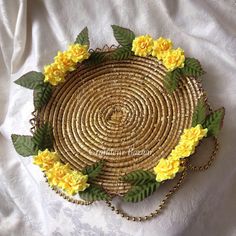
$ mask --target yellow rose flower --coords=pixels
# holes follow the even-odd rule
[[[172,49],[173,44],[171,40],[169,39],[165,39],[167,38],[160,37],[160,38],[154,41],[152,52],[152,56],[156,57],[160,60],[164,58],[167,52]]]
[[[195,149],[195,142],[190,140],[191,141],[185,140],[187,141],[181,141],[172,151],[170,155],[172,158],[177,160],[178,159],[187,157],[194,153]]]
[[[172,71],[177,68],[181,68],[185,66],[184,65],[185,58],[183,49],[179,48],[178,48],[174,50],[169,50],[165,55],[163,59],[163,63],[165,67],[166,67],[168,71]]]
[[[153,45],[153,40],[151,36],[149,35],[145,35],[137,37],[133,40],[132,47],[132,51],[133,51],[135,55],[143,57],[145,57],[151,53]]]
[[[173,179],[177,173],[183,170],[183,167],[181,166],[181,162],[180,160],[176,160],[170,157],[166,159],[163,158],[161,159],[160,160],[156,167],[154,167],[154,171],[156,175],[156,180],[157,182],[161,182],[168,179]]]
[[[54,59],[57,64],[58,64],[58,68],[63,71],[71,71],[75,70],[76,67],[76,63],[72,60],[70,55],[67,51],[63,52],[59,51],[57,55]]]
[[[45,74],[44,82],[48,82],[54,86],[60,83],[64,82],[65,72],[65,71],[60,69],[59,66],[60,65],[56,62],[53,63],[44,67],[44,76]]]
[[[90,55],[88,51],[88,47],[87,45],[73,44],[69,46],[67,52],[73,62],[74,61],[76,63],[80,63],[86,59],[88,59]]]
[[[39,151],[37,156],[34,157],[34,159],[33,163],[37,165],[41,168],[41,170],[46,171],[53,167],[54,163],[58,161],[59,161],[59,155],[55,152],[51,152],[47,149],[43,151]]]
[[[184,142],[186,141],[190,141],[195,142],[196,146],[197,145],[199,140],[200,140],[207,135],[207,130],[208,132],[207,128],[205,129],[204,130],[200,124],[197,125],[197,126],[189,128],[190,129],[184,129],[183,133],[180,138],[180,141]]]
[[[59,162],[56,162],[53,167],[46,172],[46,173],[48,180],[49,184],[52,186],[58,186],[58,185],[62,180],[65,175],[72,172],[68,163],[65,165]]]
[[[72,173],[67,173],[62,179],[58,185],[61,188],[66,192],[71,195],[77,194],[79,191],[83,191],[90,185],[87,183],[88,177],[87,175],[83,175],[81,172],[75,171],[70,172]]]

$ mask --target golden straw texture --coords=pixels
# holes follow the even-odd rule
[[[178,89],[172,94],[168,94],[163,85],[163,81],[166,71],[165,67],[158,62],[156,58],[131,57],[130,59],[118,61],[111,60],[95,65],[82,65],[67,76],[66,82],[56,87],[48,104],[38,114],[39,123],[47,121],[52,124],[54,137],[54,148],[61,156],[61,160],[65,163],[69,163],[74,169],[81,170],[84,166],[92,164],[102,159],[106,161],[103,174],[99,176],[95,182],[102,185],[107,192],[114,195],[122,195],[129,189],[129,185],[118,179],[123,175],[137,169],[152,170],[160,158],[167,157],[171,151],[177,144],[183,129],[191,126],[192,115],[198,99],[204,94],[198,81],[192,78],[182,78]],[[108,47],[102,50],[109,50]]]

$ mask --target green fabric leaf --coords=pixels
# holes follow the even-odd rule
[[[32,140],[32,136],[21,135],[13,134],[11,136],[13,144],[17,153],[24,157],[28,156],[35,155],[38,153],[38,148]]]
[[[36,87],[37,86],[44,83],[44,75],[42,73],[34,71],[31,71],[25,74],[15,81],[13,81],[17,84],[29,89],[35,89]]]
[[[213,112],[207,116],[205,122],[203,123],[203,127],[208,129],[207,135],[210,136],[217,136],[221,128],[223,123],[223,119],[225,114],[225,110],[223,107]]]
[[[50,149],[49,150],[53,148],[53,137],[52,128],[50,124],[48,123],[44,123],[46,124],[43,124],[39,127],[36,130],[33,136],[32,140],[39,148],[42,151],[46,149]]]
[[[115,60],[123,60],[129,58],[132,54],[132,52],[130,48],[128,47],[121,47],[119,48],[118,48],[111,52],[111,58]]]
[[[152,194],[158,188],[160,184],[157,182],[150,182],[142,185],[138,185],[131,187],[131,189],[124,195],[123,199],[127,202],[134,202],[132,203],[138,202],[143,200]]]
[[[205,102],[203,98],[200,98],[198,101],[198,103],[193,114],[192,121],[192,127],[194,127],[199,124],[203,124],[205,120],[206,116],[206,106]]]
[[[164,79],[163,83],[166,89],[169,93],[171,93],[178,87],[178,83],[181,76],[181,72],[178,68],[170,72],[167,72],[164,78]]]
[[[157,180],[155,180],[155,176],[152,172],[143,170],[137,170],[132,172],[131,172],[123,176],[122,179],[123,181],[128,182],[134,185],[141,185],[149,182],[153,182]]]
[[[87,65],[94,65],[104,62],[108,59],[109,59],[110,55],[110,53],[106,52],[97,52],[95,51],[91,53],[89,59],[84,61],[83,63]]]
[[[79,34],[76,39],[75,42],[76,45],[77,43],[83,45],[88,45],[88,48],[90,44],[89,39],[88,33],[88,29],[86,26]]]
[[[44,84],[36,86],[35,90],[34,91],[34,105],[36,110],[40,110],[49,100],[51,96],[52,92],[52,86],[48,83],[44,83]]]
[[[87,201],[95,201],[106,200],[110,200],[111,198],[105,191],[102,187],[99,186],[94,184],[90,184],[90,186],[86,189],[83,191],[79,192],[80,197],[84,200]]]
[[[114,36],[119,44],[123,46],[129,46],[131,48],[133,40],[134,40],[135,36],[135,34],[130,30],[126,28],[125,28],[115,25],[110,26],[112,27]]]
[[[104,165],[104,161],[102,160],[100,161],[99,161],[92,165],[88,166],[85,167],[82,171],[82,172],[84,175],[88,175],[89,179],[93,179],[97,177],[101,172]]]
[[[184,66],[185,67],[181,68],[181,73],[182,71],[183,75],[188,76],[198,77],[204,74],[205,73],[201,66],[200,62],[197,59],[193,58],[185,58]]]

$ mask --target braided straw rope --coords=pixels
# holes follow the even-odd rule
[[[191,126],[192,115],[198,99],[204,94],[196,79],[189,78],[182,78],[180,88],[172,94],[168,94],[163,86],[163,81],[166,71],[164,67],[154,58],[131,57],[130,59],[118,61],[108,61],[92,66],[83,65],[68,75],[65,83],[56,87],[48,104],[38,114],[39,123],[47,121],[52,124],[54,137],[54,148],[61,156],[62,162],[68,163],[75,169],[80,170],[84,167],[102,159],[106,161],[104,171],[97,181],[110,195],[122,195],[129,189],[129,185],[119,180],[120,176],[137,169],[152,170],[160,158],[167,157],[171,150],[176,146],[183,129]]]
[[[163,82],[166,71],[165,67],[152,57],[144,58],[134,56],[128,59],[120,61],[108,61],[95,65],[81,65],[75,71],[67,75],[66,82],[54,89],[53,94],[49,102],[39,113],[33,112],[34,117],[31,121],[32,127],[31,131],[34,132],[35,127],[46,121],[53,125],[54,149],[60,154],[62,162],[70,164],[74,169],[81,170],[84,166],[92,164],[102,159],[106,161],[103,173],[96,181],[111,195],[122,195],[128,191],[130,185],[121,181],[120,177],[125,174],[138,169],[152,170],[160,158],[166,157],[177,144],[183,129],[191,126],[192,115],[198,99],[202,96],[206,97],[201,85],[195,78],[181,78],[179,89],[169,95],[163,86]],[[187,174],[187,170],[206,170],[212,164],[219,146],[217,139],[214,139],[214,149],[208,162],[204,166],[194,167],[188,162],[185,170],[181,175],[178,182],[168,193],[155,211],[144,217],[138,217],[130,216],[117,208],[108,201],[107,205],[115,212],[128,220],[139,221],[145,221],[159,214],[171,196],[178,190]],[[74,199],[57,189],[53,188],[59,195],[71,202],[83,205],[88,205],[93,203]],[[114,47],[105,46],[101,51],[111,51]]]

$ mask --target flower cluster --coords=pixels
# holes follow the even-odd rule
[[[43,151],[39,151],[37,156],[34,157],[34,164],[40,166],[41,170],[45,171],[50,186],[55,186],[60,188],[66,192],[71,195],[77,194],[79,191],[83,191],[90,185],[87,183],[88,177],[87,175],[83,175],[81,172],[77,171],[73,171],[68,164],[65,165],[60,162],[59,155],[55,152],[51,152],[47,149]]]
[[[183,169],[182,163],[184,158],[189,156],[194,153],[196,147],[199,143],[200,140],[207,135],[207,129],[203,129],[201,125],[199,123],[197,126],[186,129],[184,129],[184,131],[180,138],[178,145],[174,148],[170,154],[166,159],[162,158],[154,169],[154,171],[156,175],[156,179],[159,183],[165,180],[174,178],[177,173],[182,171]]]
[[[88,59],[90,55],[88,51],[88,45],[73,44],[68,47],[68,50],[67,50],[63,52],[59,51],[57,55],[54,59],[54,62],[44,67],[44,73],[45,77],[44,82],[48,82],[54,86],[60,83],[64,82],[66,73],[75,70],[76,68],[77,63],[81,63],[83,60]]]
[[[154,41],[150,35],[143,35],[138,37],[137,37],[133,40],[132,47],[132,51],[133,51],[135,55],[139,56],[144,57],[151,55],[158,58],[158,60],[162,60],[164,65],[167,69],[168,71],[172,71],[177,68],[181,68],[184,67],[184,63],[185,59],[184,52],[182,48],[173,49],[173,45],[172,40],[161,37]]]

